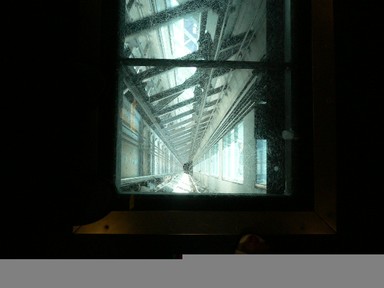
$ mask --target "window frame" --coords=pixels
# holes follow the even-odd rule
[[[144,211],[136,211],[116,206],[104,217],[97,221],[75,228],[77,234],[186,234],[203,234],[238,235],[244,228],[253,227],[263,234],[335,234],[337,230],[336,219],[336,195],[337,191],[336,170],[336,132],[335,125],[336,115],[335,104],[336,100],[334,82],[333,0],[311,0],[312,23],[312,71],[313,85],[312,89],[313,97],[313,117],[314,191],[314,205],[309,209],[296,211],[280,209],[263,209],[243,211],[215,210],[205,209],[197,211],[193,210],[178,211],[170,209],[161,211],[155,208]],[[106,70],[113,69],[113,65],[106,63]],[[113,169],[116,162],[107,159],[106,162],[113,163]],[[114,149],[107,145],[108,152]],[[105,51],[112,52],[111,48]],[[192,199],[191,204],[195,203]],[[133,201],[134,197],[129,200]]]

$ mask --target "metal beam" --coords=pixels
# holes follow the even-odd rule
[[[172,139],[175,139],[182,136],[187,135],[187,134],[192,132],[192,127],[191,129],[182,131],[178,131],[178,132],[171,135],[170,135]]]
[[[194,98],[192,98],[178,103],[169,107],[162,109],[159,111],[154,113],[158,116],[160,116],[173,111],[180,108],[190,104],[196,101],[196,99]]]
[[[191,136],[191,132],[187,132],[189,133],[182,135],[177,136],[179,137],[174,137],[172,138],[172,142],[175,143],[179,142],[180,140],[184,140],[189,137]]]
[[[163,99],[155,101],[153,102],[157,102],[157,104],[152,106],[155,111],[160,111],[168,105],[174,100],[178,98],[181,94],[185,92],[185,90],[189,89],[190,88],[186,88],[186,89],[172,95]]]
[[[203,125],[200,125],[199,130],[198,132],[202,132],[208,125],[208,122]]]
[[[208,121],[204,122],[203,121],[200,125],[200,129],[204,129],[201,127],[206,127],[208,125]]]
[[[226,89],[226,87],[220,86],[219,87],[212,89],[210,89],[207,93],[207,97],[214,95],[221,92],[222,90]]]
[[[190,138],[188,139],[183,141],[176,145],[178,147],[176,148],[183,147],[184,149],[181,149],[184,151],[180,151],[180,149],[176,149],[174,150],[178,151],[178,153],[189,153],[190,148],[188,148],[188,151],[186,148],[188,147],[184,147],[191,144],[191,140]]]
[[[183,91],[198,83],[199,79],[198,75],[194,74],[182,84],[176,86],[172,88],[153,95],[148,98],[151,103],[165,99],[172,96],[176,96],[175,98],[180,95]]]
[[[208,111],[204,111],[201,115],[200,122],[203,122],[201,120],[205,118],[203,117],[206,117],[210,115],[212,111],[212,110]]]
[[[194,121],[194,119],[193,118],[189,118],[189,119],[184,120],[180,122],[176,123],[172,125],[167,126],[166,128],[167,130],[171,129],[171,130],[183,125],[190,123],[193,123]]]
[[[212,108],[213,104],[211,107],[206,107],[202,108],[204,109],[204,115],[202,116],[209,115],[213,112],[215,108],[213,106]]]
[[[173,133],[175,131],[180,131],[184,129],[184,130],[191,127],[195,125],[195,124],[192,120],[191,122],[181,128],[177,128],[177,127],[173,129],[169,130],[167,128],[168,133]]]
[[[145,79],[150,78],[168,71],[174,69],[174,67],[170,66],[160,66],[162,67],[157,67],[148,69],[134,76],[135,80],[135,81],[140,82],[144,80]],[[199,51],[195,51],[190,54],[186,55],[186,56],[175,59],[176,60],[184,61],[189,60],[197,60],[201,55]],[[134,65],[137,66],[147,66],[145,65]]]
[[[190,129],[189,131],[183,134],[180,134],[174,137],[172,137],[170,138],[172,143],[177,143],[182,140],[184,140],[190,137],[192,132]]]
[[[210,113],[205,113],[207,114],[203,116],[201,122],[200,120],[200,124],[198,130],[196,130],[194,131],[198,133],[197,134],[201,133],[202,129],[206,128],[208,126],[210,118]],[[194,126],[197,127],[197,126],[198,125]]]
[[[177,150],[180,150],[180,147],[185,147],[187,142],[188,143],[189,143],[193,140],[189,139],[185,139],[187,140],[181,141],[176,145],[177,147],[176,151]]]
[[[184,143],[191,142],[192,138],[191,140],[191,137],[186,137],[188,138],[184,138],[179,140],[175,142],[174,143],[175,146],[177,146]]]
[[[181,147],[177,149],[179,151],[180,155],[190,154],[189,153],[190,149],[188,147],[188,151],[186,145],[187,147],[188,143],[184,143],[182,147],[181,145]]]
[[[205,32],[207,23],[208,13],[207,11],[204,11],[201,16],[200,27],[200,32],[199,39],[203,39]],[[199,48],[200,50],[200,47]]]
[[[217,100],[211,101],[206,103],[204,107],[204,108],[208,108],[217,104],[220,102],[218,98]]]
[[[185,91],[184,89],[183,91],[170,97],[169,97],[159,101],[161,102],[153,108],[158,111],[162,109],[171,102],[175,99]],[[223,86],[209,90],[207,93],[207,97],[219,93],[223,87]],[[226,69],[217,69],[214,71],[214,75],[216,76],[220,76],[225,74],[226,73],[227,73]]]
[[[192,141],[190,140],[189,142],[185,142],[176,146],[178,146],[176,149],[176,151],[180,151],[181,149],[185,149],[185,147]],[[186,150],[184,151],[190,151],[188,150],[190,149]]]
[[[216,68],[239,69],[254,69],[261,72],[271,70],[281,70],[290,67],[290,63],[278,62],[252,61],[242,61],[220,60],[198,60],[190,59],[192,60],[169,59],[159,59],[137,58],[121,58],[121,65],[138,66],[160,66],[167,67],[165,66],[176,67],[186,67],[209,68]]]
[[[183,127],[183,128],[175,130],[171,133],[168,131],[168,134],[171,135],[169,136],[173,138],[178,136],[179,135],[185,134],[191,131],[191,129],[188,129],[188,130]]]
[[[168,98],[168,103],[164,103],[164,105],[166,105],[175,99],[184,91],[199,83],[204,80],[206,80],[206,77],[202,74],[197,71],[196,73],[189,78],[182,84],[176,86],[167,90],[161,92],[150,96],[149,98],[148,96],[149,101],[152,103],[163,100]],[[211,75],[212,75],[212,78],[217,77],[224,75],[230,71],[230,70],[223,68],[218,68],[213,71]],[[217,93],[221,90],[218,88],[212,89],[212,93],[216,92]]]
[[[181,142],[181,143],[176,145],[178,148],[175,149],[177,150],[179,154],[182,153],[189,153],[190,148],[185,146],[190,145],[191,141],[191,139],[186,140],[188,141]],[[183,147],[183,149],[179,149],[179,147]]]
[[[161,121],[162,124],[165,124],[176,120],[191,114],[195,112],[194,109],[190,109],[192,110],[189,110],[183,113],[181,113],[173,117],[172,117],[162,120]]]
[[[125,34],[127,36],[129,36],[143,32],[150,29],[153,30],[164,24],[169,23],[174,20],[181,18],[189,14],[200,12],[206,10],[213,5],[216,1],[212,2],[210,1],[198,0],[190,1],[183,4],[174,8],[165,10],[163,11],[136,21],[126,24],[124,28]]]
[[[205,116],[201,118],[200,124],[202,124],[206,122],[210,119],[210,115],[205,115]]]

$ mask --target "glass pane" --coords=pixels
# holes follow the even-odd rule
[[[124,12],[125,20],[122,28],[123,57],[136,58],[174,59],[178,58],[193,59],[240,61],[263,61],[271,59],[269,54],[278,50],[281,53],[289,54],[290,28],[289,18],[285,17],[285,13],[290,13],[289,9],[283,10],[284,1],[279,2],[263,0],[226,1],[207,0],[181,1],[148,0],[134,1],[128,1]],[[271,51],[270,47],[271,41],[275,42]],[[280,45],[274,45],[279,41]]]
[[[294,157],[302,151],[296,135],[310,136],[305,125],[312,120],[309,112],[300,112],[304,109],[311,109],[310,93],[301,93],[306,86],[294,82],[296,70],[291,68],[291,9],[288,1],[247,0],[241,1],[215,1],[205,0],[183,1],[126,1],[125,21],[121,28],[123,52],[120,60],[118,102],[120,115],[118,125],[118,146],[117,184],[124,193],[187,193],[185,187],[192,184],[189,193],[233,193],[290,195],[293,184],[300,182],[297,178],[300,173],[292,172],[292,167],[298,163]]]

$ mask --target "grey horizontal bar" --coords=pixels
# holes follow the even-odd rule
[[[283,69],[291,65],[288,63],[272,63],[252,61],[239,61],[217,60],[189,60],[167,59],[158,59],[136,58],[124,58],[120,60],[123,65],[136,66],[161,66],[184,67],[189,67],[212,68],[222,68],[245,69],[274,70],[279,69]]]

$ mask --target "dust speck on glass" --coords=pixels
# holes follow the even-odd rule
[[[133,194],[216,194],[227,193],[252,195],[279,194],[290,194],[292,173],[292,149],[295,137],[282,137],[294,129],[290,66],[291,56],[291,5],[287,0],[123,0],[120,8],[121,16],[119,27],[119,54],[118,125],[116,183],[120,193]]]

